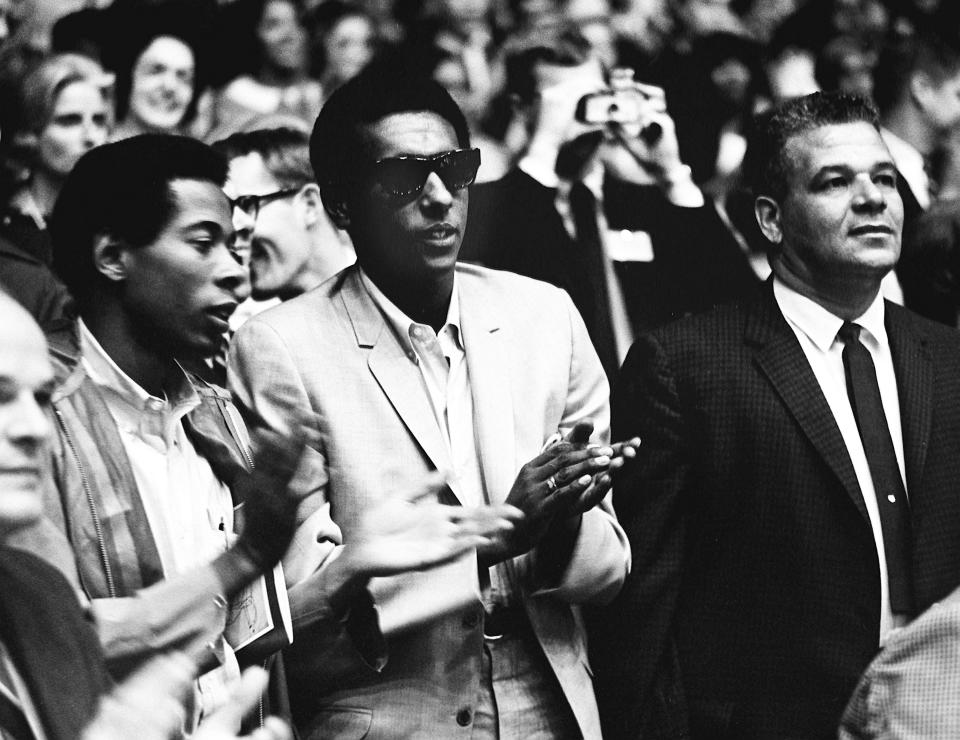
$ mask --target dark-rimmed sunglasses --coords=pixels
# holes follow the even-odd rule
[[[238,208],[249,216],[251,219],[256,220],[260,210],[263,206],[275,200],[291,196],[299,192],[301,188],[288,188],[261,195],[242,195],[230,200],[231,208]]]
[[[469,186],[474,182],[480,163],[480,149],[474,148],[453,150],[428,157],[412,156],[391,157],[378,160],[370,165],[368,172],[369,176],[388,195],[395,198],[406,198],[420,194],[431,172],[435,172],[449,191],[454,192]]]

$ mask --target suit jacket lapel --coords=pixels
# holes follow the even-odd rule
[[[752,304],[753,309],[748,315],[745,334],[747,342],[757,346],[756,362],[814,447],[840,481],[853,503],[869,524],[869,519],[854,469],[838,426],[813,372],[793,332],[780,312],[769,284],[761,299]]]
[[[449,470],[451,466],[449,455],[438,425],[418,367],[388,325],[363,286],[358,272],[355,268],[344,280],[341,296],[359,345],[371,349],[368,358],[368,367],[406,427],[438,470]]]
[[[924,338],[910,331],[898,317],[899,308],[886,305],[886,325],[897,382],[901,417],[908,495],[919,494],[921,480],[932,422],[932,401],[933,369]]]
[[[475,430],[486,491],[491,503],[499,503],[506,499],[516,475],[516,461],[512,390],[506,359],[509,355],[503,340],[503,322],[498,310],[474,290],[476,286],[470,280],[460,280],[461,322],[474,409]]]

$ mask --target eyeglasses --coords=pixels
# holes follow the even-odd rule
[[[369,168],[369,176],[390,196],[396,198],[406,198],[421,193],[431,172],[435,172],[440,178],[447,189],[452,192],[463,189],[474,182],[480,163],[480,149],[473,148],[453,150],[428,157],[410,156],[402,156],[386,158],[375,161]]]
[[[231,208],[237,208],[247,214],[251,219],[256,220],[260,210],[263,206],[269,203],[282,198],[291,196],[299,192],[301,188],[286,188],[274,192],[261,195],[242,195],[230,200]]]

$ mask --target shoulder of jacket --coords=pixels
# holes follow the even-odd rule
[[[557,299],[563,294],[563,290],[547,282],[508,271],[486,267],[472,263],[458,262],[457,267],[458,279],[474,286],[479,285],[491,290],[498,290],[506,292],[511,296],[517,296],[528,293],[538,296],[552,295]]]

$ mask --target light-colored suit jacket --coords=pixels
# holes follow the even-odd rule
[[[428,471],[450,469],[449,456],[419,370],[364,288],[358,269],[352,266],[312,291],[250,320],[236,335],[231,352],[229,384],[250,427],[284,428],[287,407],[309,408],[318,414],[321,439],[296,487],[304,497],[304,517],[326,502],[348,545],[362,511],[383,498],[416,489]],[[478,693],[483,638],[475,552],[445,567],[371,582],[388,648],[387,666],[379,672],[360,664],[345,669],[341,660],[326,666],[309,643],[294,643],[289,655],[294,716],[302,733],[309,737],[454,737],[470,730],[456,723],[458,713],[474,704]],[[594,419],[596,442],[609,440],[608,384],[580,317],[566,293],[555,287],[512,274],[458,264],[461,329],[474,405],[476,437],[486,491],[491,502],[504,502],[521,466],[538,454],[551,433],[568,431],[580,418]],[[536,583],[533,575],[536,550],[509,561],[531,623],[585,737],[599,738],[599,724],[578,603],[609,601],[619,589],[630,567],[629,545],[607,501],[586,513],[567,569],[557,584]],[[304,579],[317,565],[306,549],[288,566],[289,578]]]
[[[892,633],[882,650],[866,670],[852,696],[842,719],[837,740],[922,740],[960,737],[960,588],[940,602],[936,603],[909,625]]]

